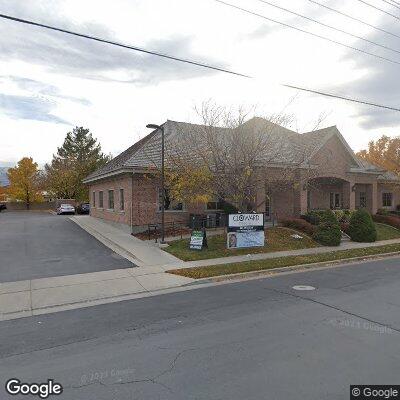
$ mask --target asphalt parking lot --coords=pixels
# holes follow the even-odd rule
[[[59,216],[43,212],[4,212],[0,213],[0,282],[6,282],[101,271],[133,267],[132,263],[112,251],[79,227],[66,216]]]

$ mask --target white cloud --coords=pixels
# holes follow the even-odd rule
[[[0,20],[0,85],[2,92],[0,103],[1,140],[0,161],[13,161],[30,154],[40,163],[47,162],[70,128],[59,123],[67,120],[70,124],[88,127],[101,142],[104,151],[116,154],[147,133],[145,127],[148,122],[160,123],[167,119],[194,120],[193,105],[209,98],[225,104],[257,104],[261,114],[279,112],[296,92],[280,87],[279,82],[286,82],[391,104],[399,103],[399,92],[389,68],[369,57],[358,54],[231,9],[211,0],[171,0],[167,2],[160,0],[115,0],[110,8],[110,2],[66,0],[0,0],[0,12],[71,29],[214,64],[256,76],[257,80],[248,80],[149,56],[6,21]],[[400,124],[399,115],[302,93],[285,111],[298,117],[295,125],[300,131],[309,129],[322,111],[329,113],[325,125],[337,125],[351,145],[357,149],[366,145],[367,141],[383,133],[394,134]],[[294,2],[281,0],[280,5],[366,37],[396,46],[387,37],[316,6],[305,0]],[[230,0],[246,8],[356,46],[363,44],[271,8],[257,1]],[[393,29],[391,22],[359,4],[342,0],[332,0],[325,3],[370,22]],[[383,129],[371,131],[370,127]]]

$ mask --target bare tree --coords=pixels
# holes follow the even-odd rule
[[[307,145],[300,135],[286,128],[294,120],[292,115],[282,113],[261,117],[254,117],[255,107],[234,109],[220,106],[209,100],[201,104],[196,110],[200,124],[177,123],[171,126],[173,130],[166,135],[166,183],[172,198],[189,204],[221,199],[241,211],[258,209],[257,194],[262,190],[264,201],[266,192],[271,194],[297,187],[304,184],[315,175],[315,168],[307,163],[315,147],[311,139]],[[153,146],[147,146],[145,152],[154,172],[153,176],[156,180],[159,175],[159,151],[155,151]],[[159,143],[159,138],[154,138],[154,143]]]

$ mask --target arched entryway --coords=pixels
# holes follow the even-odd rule
[[[352,207],[351,198],[351,191],[354,189],[349,181],[335,177],[317,177],[319,178],[310,179],[307,184],[307,210],[318,209],[349,209]]]

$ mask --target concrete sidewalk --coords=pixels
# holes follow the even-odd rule
[[[164,273],[159,267],[137,267],[90,273],[37,279],[13,282],[0,283],[0,320],[6,320],[90,306],[157,294],[169,289],[179,290],[179,287],[192,282],[192,279]]]
[[[111,224],[90,216],[74,216],[69,218],[97,239],[115,252],[128,259],[135,264],[142,267],[153,266],[175,266],[183,263],[181,260],[166,252],[160,249],[157,243],[140,240],[121,229],[117,228]]]

